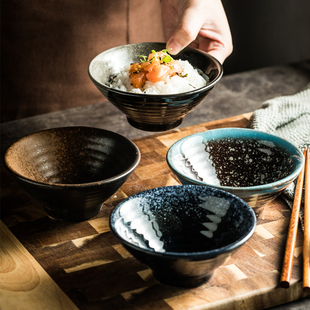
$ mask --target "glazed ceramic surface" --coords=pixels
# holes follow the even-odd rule
[[[4,156],[4,164],[7,171],[21,186],[27,192],[42,203],[48,215],[52,218],[73,221],[85,220],[94,216],[99,212],[103,202],[119,189],[136,168],[140,160],[140,152],[134,143],[121,135],[101,129],[85,127],[63,127],[37,132],[22,138],[10,146]]]
[[[262,213],[264,204],[274,199],[290,184],[297,178],[304,164],[304,157],[300,150],[292,144],[285,140],[273,135],[249,129],[231,128],[224,128],[193,134],[178,141],[169,149],[166,157],[169,167],[183,184],[194,184],[210,186],[230,192],[245,200],[254,209],[258,216]]]
[[[92,60],[89,66],[89,75],[92,81],[102,94],[114,105],[126,115],[129,123],[133,126],[142,130],[151,131],[162,131],[174,128],[181,124],[185,115],[198,105],[210,92],[222,76],[223,72],[221,64],[213,57],[203,52],[188,47],[173,58],[175,59],[188,60],[193,67],[200,70],[203,77],[207,77],[209,80],[206,86],[192,91],[178,94],[162,95],[138,94],[121,91],[112,88],[107,85],[110,77],[120,72],[123,67],[134,62],[139,62],[139,55],[147,55],[153,50],[159,51],[165,49],[165,43],[137,43],[113,48],[98,55]]]
[[[254,232],[256,224],[256,218],[252,209],[241,199],[227,192],[205,186],[189,185],[181,185],[156,188],[141,192],[128,198],[119,204],[113,211],[110,218],[111,231],[117,236],[126,248],[130,252],[139,260],[150,267],[153,271],[155,277],[162,283],[175,286],[195,287],[207,281],[213,274],[215,269],[221,265],[241,246],[251,237]]]

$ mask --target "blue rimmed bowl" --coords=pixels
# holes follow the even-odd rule
[[[140,61],[139,55],[148,55],[153,50],[159,51],[166,48],[166,43],[148,42],[142,43],[130,44],[113,48],[103,52],[96,56],[90,63],[88,71],[90,79],[98,89],[112,104],[126,115],[129,123],[136,128],[147,131],[165,131],[179,126],[182,122],[185,116],[199,104],[210,92],[221,78],[223,74],[223,68],[219,61],[208,54],[199,50],[188,47],[182,50],[174,59],[187,60],[194,68],[198,69],[203,77],[208,80],[207,84],[203,87],[182,93],[172,94],[137,94],[114,89],[109,86],[109,81],[111,77],[117,74],[126,66],[132,63]]]
[[[225,262],[245,243],[249,240],[255,231],[256,223],[256,217],[254,211],[240,198],[227,192],[218,189],[196,185],[180,185],[156,188],[141,192],[130,197],[120,203],[112,212],[110,218],[110,226],[112,231],[130,253],[141,262],[151,268],[156,279],[164,284],[182,287],[196,287],[208,281],[212,276],[215,270]]]
[[[297,178],[304,164],[304,157],[300,150],[291,143],[277,136],[270,134],[250,129],[236,128],[222,128],[194,134],[179,140],[171,146],[167,153],[166,159],[170,168],[182,184],[193,184],[209,186],[230,192],[243,199],[254,209],[258,217],[262,214],[264,205],[274,199]]]

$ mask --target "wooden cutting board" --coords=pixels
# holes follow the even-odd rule
[[[52,221],[46,215],[41,205],[25,194],[14,181],[1,170],[1,204],[2,218],[1,227],[0,294],[0,306],[1,310],[14,309],[110,309],[168,309],[172,310],[191,309],[261,309],[295,300],[306,296],[302,291],[302,231],[298,232],[291,286],[288,290],[278,287],[282,263],[290,212],[282,197],[266,205],[264,212],[258,223],[255,234],[226,264],[218,268],[209,282],[195,289],[188,289],[171,287],[160,284],[154,279],[150,270],[130,255],[120,244],[109,228],[109,215],[113,208],[125,198],[143,190],[163,186],[180,184],[168,167],[165,157],[168,149],[175,141],[193,133],[221,127],[245,127],[250,119],[251,113],[231,118],[175,130],[134,140],[142,155],[141,161],[134,173],[121,189],[103,204],[103,208],[97,216],[87,221],[76,223]]]

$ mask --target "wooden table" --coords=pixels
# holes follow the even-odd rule
[[[0,294],[0,310],[17,309],[141,309],[171,309],[175,310],[188,309],[261,309],[299,299],[306,296],[302,291],[302,246],[303,234],[299,229],[295,252],[295,258],[291,285],[289,289],[278,288],[290,211],[283,199],[279,198],[266,205],[263,215],[258,221],[257,227],[254,235],[231,259],[217,270],[209,282],[195,289],[187,289],[171,287],[160,284],[153,277],[150,270],[130,255],[120,244],[109,228],[109,215],[113,208],[125,198],[143,190],[155,187],[180,184],[169,168],[165,158],[168,148],[176,141],[190,134],[220,127],[246,127],[252,113],[184,128],[133,140],[142,153],[141,162],[129,180],[108,200],[103,205],[101,212],[95,217],[87,221],[75,223],[53,221],[47,217],[41,205],[24,193],[22,189],[2,171],[1,207],[2,215],[1,227]]]

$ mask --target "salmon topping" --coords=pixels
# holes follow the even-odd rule
[[[155,83],[160,81],[164,81],[167,77],[171,77],[175,75],[183,76],[182,75],[183,70],[177,60],[175,60],[168,54],[166,50],[161,51],[157,52],[153,50],[148,56],[140,56],[140,63],[135,63],[131,64],[129,72],[130,74],[130,81],[134,88],[138,88],[142,89],[146,81],[149,81]]]

